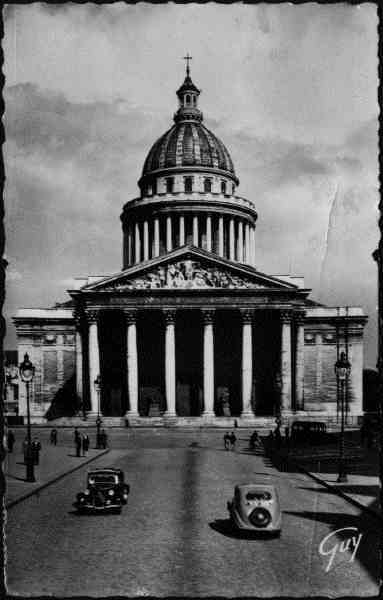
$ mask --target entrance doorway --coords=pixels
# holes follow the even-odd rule
[[[120,311],[103,313],[100,320],[99,335],[101,387],[100,409],[103,416],[122,416],[127,411],[126,400],[125,361],[126,353],[126,347],[125,332],[126,328],[124,316]],[[92,381],[89,385],[93,385]]]
[[[177,312],[176,327],[176,378],[177,382],[176,397],[176,411],[178,416],[200,416],[203,410],[203,392],[202,388],[203,366],[203,333],[201,315],[196,311],[181,311]]]

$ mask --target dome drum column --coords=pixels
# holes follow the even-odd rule
[[[210,252],[212,251],[212,222],[211,215],[208,214],[206,217],[206,250]]]
[[[197,247],[199,246],[199,220],[197,215],[194,215],[193,218],[193,245]]]
[[[240,220],[238,224],[238,251],[237,249],[238,254],[237,254],[239,262],[243,263],[243,253],[244,255],[243,249],[244,251],[243,244],[243,222]]]
[[[179,246],[181,247],[185,245],[185,219],[183,215],[180,215],[179,220]]]
[[[234,261],[235,259],[235,223],[233,218],[230,218],[229,225],[229,256],[230,260]]]

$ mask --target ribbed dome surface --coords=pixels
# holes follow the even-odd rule
[[[142,175],[144,176],[155,170],[171,167],[196,166],[215,168],[229,172],[235,177],[234,167],[230,156],[226,148],[222,142],[202,124],[198,122],[192,122],[188,123],[182,122],[177,123],[154,143],[145,161]]]

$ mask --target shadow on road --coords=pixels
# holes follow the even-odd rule
[[[217,519],[209,524],[210,528],[217,532],[226,537],[237,539],[257,540],[261,540],[270,539],[276,535],[272,533],[263,532],[259,531],[251,531],[241,530],[235,527],[230,519]]]
[[[283,514],[296,516],[300,519],[307,519],[328,524],[334,532],[334,538],[340,542],[345,539],[345,535],[350,535],[350,531],[347,532],[339,531],[349,527],[355,527],[362,536],[361,542],[356,555],[355,560],[359,561],[375,580],[378,581],[379,571],[379,558],[378,553],[380,530],[376,525],[376,521],[373,517],[363,511],[359,515],[337,512],[335,513],[329,512],[289,511],[283,511]]]

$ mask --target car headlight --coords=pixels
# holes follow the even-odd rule
[[[87,489],[88,490],[85,490],[84,494],[87,495],[91,494],[89,493],[91,492]]]
[[[111,501],[110,500],[106,500],[106,504],[109,505],[111,504]]]
[[[114,489],[113,491],[112,489],[108,491],[108,495],[110,496],[114,496]]]

